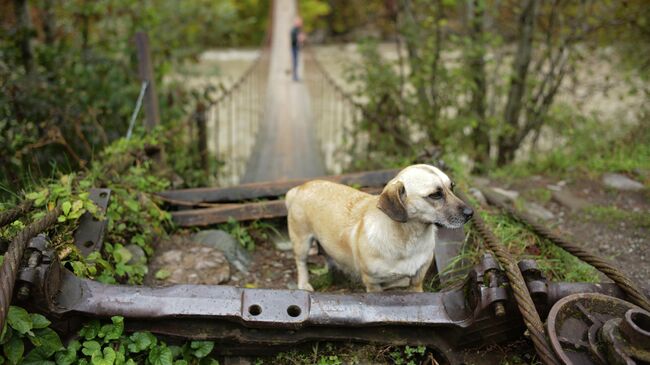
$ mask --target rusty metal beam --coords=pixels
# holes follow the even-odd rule
[[[218,188],[200,188],[164,191],[158,194],[165,199],[173,201],[183,201],[197,203],[215,203],[243,201],[256,199],[275,198],[282,196],[289,190],[294,187],[315,179],[297,179],[293,180],[255,183],[244,184],[232,187]],[[321,177],[316,179],[327,180],[347,185],[363,187],[382,187],[396,175],[400,171],[395,169],[373,171]]]

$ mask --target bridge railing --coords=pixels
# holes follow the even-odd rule
[[[340,85],[319,59],[314,49],[307,47],[305,61],[305,77],[312,101],[312,114],[314,119],[316,136],[320,146],[328,172],[338,174],[348,169],[352,163],[355,155],[367,152],[368,140],[368,135],[359,129],[359,123],[367,120],[370,115],[365,109],[362,103]]]
[[[194,116],[198,131],[198,141],[201,158],[201,163],[208,172],[209,158],[216,158],[220,166],[216,170],[216,175],[212,177],[219,186],[236,185],[243,174],[255,143],[266,101],[269,55],[268,47],[263,47],[255,60],[232,85],[217,91],[215,96],[205,102],[198,102]]]

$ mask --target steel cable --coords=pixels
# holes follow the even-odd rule
[[[544,364],[551,365],[555,365],[559,364],[551,347],[546,336],[544,326],[528,290],[527,285],[519,268],[514,259],[489,228],[478,212],[472,218],[472,223],[487,246],[495,255],[502,266],[510,283],[519,311],[528,330],[535,349],[538,355]],[[456,194],[467,203],[469,202],[466,196],[461,191]]]
[[[16,206],[7,210],[0,212],[0,228],[1,228],[11,223],[25,214],[30,211],[33,207],[33,201],[29,200],[24,200]]]
[[[61,209],[58,207],[49,212],[41,219],[32,223],[18,233],[11,242],[8,250],[4,257],[4,261],[0,270],[0,329],[4,327],[7,314],[12,298],[14,287],[22,257],[29,240],[45,230],[56,222],[58,217],[62,213]]]
[[[592,253],[568,239],[565,233],[558,233],[543,225],[538,223],[529,215],[516,209],[505,203],[491,192],[484,189],[482,191],[488,202],[503,210],[516,219],[530,227],[536,234],[547,239],[566,251],[600,271],[617,284],[626,294],[631,302],[650,312],[650,302],[640,289],[619,269],[610,262]]]

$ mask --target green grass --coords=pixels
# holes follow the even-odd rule
[[[533,188],[522,192],[522,196],[527,200],[532,200],[541,204],[547,203],[551,200],[552,196],[552,192],[545,188]]]
[[[586,175],[594,177],[606,172],[620,172],[632,174],[637,174],[639,170],[650,172],[650,129],[641,125],[629,128],[622,132],[618,131],[612,131],[610,127],[593,120],[584,120],[558,132],[568,141],[564,144],[546,153],[538,152],[525,161],[514,163],[504,167],[493,169],[490,174],[494,177],[505,179],[511,179],[540,174],[558,177],[580,175]],[[640,174],[638,178],[648,184],[647,177]]]
[[[603,223],[609,226],[618,226],[620,222],[624,222],[629,226],[640,228],[650,228],[650,215],[644,212],[637,212],[620,209],[614,206],[592,206],[584,209],[582,218]]]
[[[489,214],[481,211],[481,215],[496,235],[517,260],[526,259],[534,259],[549,280],[575,282],[597,282],[599,278],[596,270],[555,245],[551,242],[538,236],[529,230],[523,225],[505,214]]]

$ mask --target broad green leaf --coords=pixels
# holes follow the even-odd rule
[[[30,314],[33,326],[33,328],[38,329],[44,328],[50,325],[51,323],[47,318],[40,314],[35,313],[31,313],[33,314]]]
[[[200,365],[219,365],[219,363],[216,359],[209,357],[211,358],[204,358],[200,359],[199,364]]]
[[[77,357],[77,349],[79,349],[72,346],[68,346],[66,349],[58,352],[55,355],[56,364],[59,365],[70,365],[74,363],[76,361]]]
[[[153,365],[173,365],[173,359],[171,350],[165,346],[157,346],[152,349],[149,354],[148,358],[149,362]]]
[[[99,332],[98,337],[103,338],[106,343],[112,340],[118,339],[122,335],[124,327],[123,318],[119,316],[115,316],[111,318],[113,324],[109,324],[102,326]]]
[[[30,316],[27,311],[22,308],[14,306],[10,306],[7,317],[7,321],[12,328],[21,334],[25,334],[29,332],[33,327],[32,321]]]
[[[134,332],[129,338],[131,341],[128,346],[128,350],[133,353],[138,353],[151,347],[156,345],[157,341],[156,337],[150,333],[146,332]]]
[[[181,360],[176,360],[174,363],[174,365],[188,365],[188,362],[186,360],[180,359]]]
[[[83,201],[81,200],[75,200],[73,204],[72,205],[72,211],[75,212],[82,210],[83,206]]]
[[[21,359],[23,355],[24,351],[24,344],[21,338],[17,336],[13,336],[8,342],[3,345],[3,352],[7,359],[10,364],[17,364]]]
[[[198,358],[202,358],[210,354],[214,347],[214,342],[210,341],[192,341],[190,345],[193,350],[193,354]]]
[[[67,216],[69,213],[72,207],[72,204],[68,201],[66,201],[62,203],[61,208],[65,216]]]
[[[22,360],[21,365],[57,365],[54,361],[49,360],[47,356],[43,352],[41,348],[37,348],[33,350]]]
[[[169,277],[171,274],[168,270],[164,269],[161,269],[157,271],[155,275],[155,278],[159,280],[163,280]]]
[[[101,345],[96,341],[85,341],[83,344],[82,353],[87,356],[91,356],[96,353],[101,351]]]
[[[98,320],[93,320],[89,322],[80,330],[79,335],[87,340],[90,340],[96,338],[99,332],[100,328],[100,324]]]
[[[63,348],[63,345],[57,333],[49,328],[42,328],[34,331],[35,337],[39,339],[41,343],[39,347],[48,358],[57,351]]]

